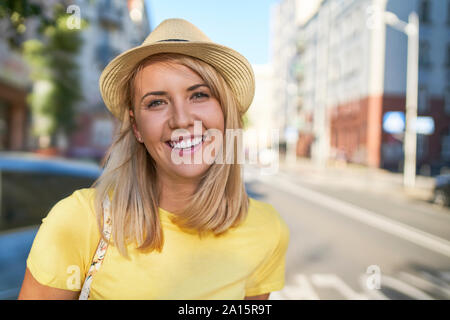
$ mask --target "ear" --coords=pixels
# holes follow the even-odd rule
[[[130,123],[131,121],[133,132],[137,140],[142,143],[143,141],[143,140],[138,129],[137,128],[135,117],[132,109],[129,109]]]

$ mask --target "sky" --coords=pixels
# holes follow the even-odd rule
[[[151,27],[152,30],[162,21],[169,18],[182,18],[187,20],[195,25],[201,30],[213,41],[232,48],[245,56],[251,64],[262,64],[269,63],[270,7],[279,0],[145,0]]]

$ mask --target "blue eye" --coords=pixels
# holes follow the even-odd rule
[[[148,105],[147,103],[147,107],[155,107],[160,105],[164,102],[161,100],[155,100],[151,101]]]
[[[192,97],[196,99],[202,98],[205,97],[209,97],[209,95],[205,93],[201,92],[197,92],[193,94]]]

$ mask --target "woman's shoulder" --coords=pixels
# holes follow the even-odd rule
[[[67,204],[71,205],[76,206],[81,209],[82,208],[87,209],[85,210],[93,209],[95,195],[96,193],[96,189],[94,188],[83,188],[75,190],[71,194],[64,198],[59,201],[63,204]]]
[[[266,202],[262,201],[249,197],[249,209],[248,214],[251,220],[257,221],[266,225],[271,225],[275,224],[276,225],[284,223],[283,219],[278,211],[270,204]]]
[[[78,220],[86,223],[94,219],[95,221],[95,211],[94,207],[95,189],[93,188],[82,188],[74,191],[69,195],[64,198],[60,199],[51,209],[46,218],[43,219],[43,222],[48,219],[61,220],[61,222],[66,222],[63,224],[68,224],[73,223]]]
[[[41,283],[52,287],[64,289],[66,285],[68,266],[78,266],[85,273],[89,266],[91,257],[93,256],[97,244],[100,238],[100,233],[98,229],[93,205],[95,190],[88,188],[75,190],[69,195],[55,203],[46,216],[42,221],[33,243],[27,262],[27,266],[35,278]]]
[[[286,247],[289,241],[290,231],[286,223],[278,211],[269,203],[251,198],[249,198],[249,203],[248,222],[252,227],[252,229],[257,230],[260,235],[262,234],[267,241],[273,241],[274,245],[282,249]]]

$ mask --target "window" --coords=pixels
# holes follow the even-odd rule
[[[422,23],[427,24],[431,22],[431,1],[429,0],[421,0],[419,4],[419,15],[420,23]]]
[[[427,144],[427,136],[422,134],[417,134],[417,159],[420,160],[424,159],[426,156],[428,147]]]
[[[450,44],[447,44],[446,54],[445,61],[445,67],[448,69],[450,69]]]
[[[447,4],[447,18],[446,22],[448,26],[449,25],[450,27],[450,1],[448,1]]]
[[[446,161],[450,161],[450,129],[449,132],[445,135],[442,137],[441,150],[441,156],[442,160]]]
[[[426,40],[421,40],[419,44],[419,64],[422,68],[423,67],[427,68],[431,66],[430,51],[430,46],[428,41]]]
[[[75,165],[43,160],[39,160],[32,166],[30,162],[20,158],[14,159],[7,158],[3,161],[12,163],[14,161],[17,168],[13,169],[5,169],[0,173],[2,182],[2,193],[0,197],[0,231],[10,230],[16,228],[30,226],[39,224],[55,203],[60,200],[70,195],[74,190],[89,187],[95,180],[98,176],[94,175],[91,168],[82,164]]]
[[[428,109],[428,91],[426,86],[421,86],[419,87],[418,96],[418,113],[423,113],[427,111]]]
[[[446,114],[449,115],[450,115],[450,86],[447,86],[445,90],[444,99],[444,109]]]

